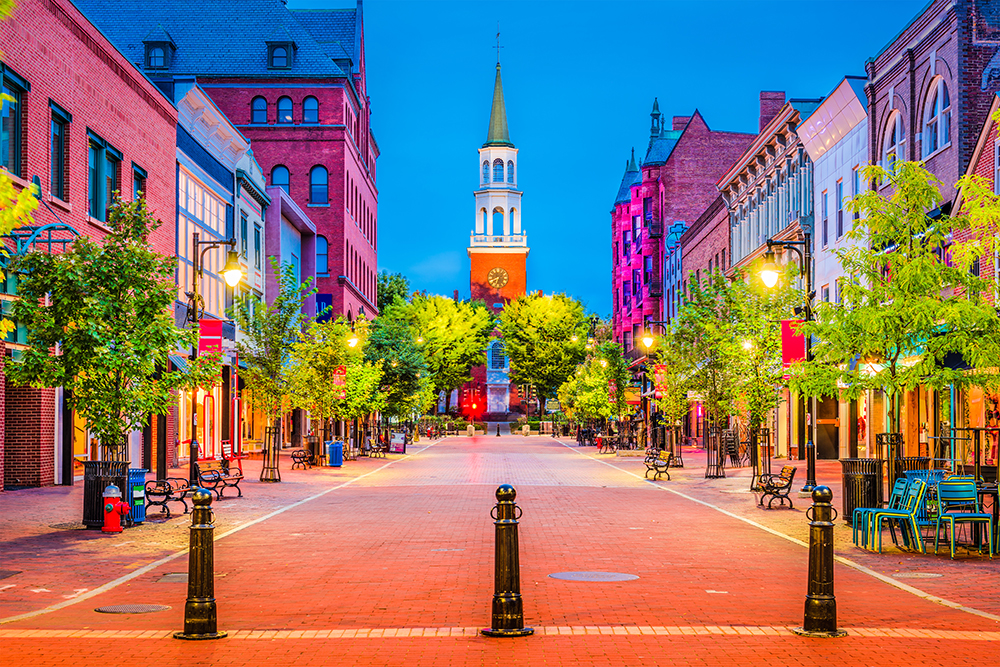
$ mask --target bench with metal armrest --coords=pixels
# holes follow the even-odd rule
[[[238,496],[242,497],[242,492],[238,485],[244,477],[241,470],[229,468],[227,461],[212,459],[197,461],[199,481],[202,486],[215,492],[217,499],[221,499],[225,488],[229,487],[234,488],[238,491]]]
[[[647,469],[645,475],[647,479],[650,472],[654,472],[653,481],[657,481],[661,475],[666,475],[666,480],[670,480],[669,468],[672,462],[673,456],[671,452],[656,450],[649,450],[645,459],[645,464]]]
[[[797,468],[790,466],[783,466],[779,474],[766,474],[761,476],[759,482],[759,486],[761,493],[758,505],[763,506],[765,498],[770,497],[768,504],[768,509],[772,509],[772,504],[775,499],[779,499],[779,504],[783,505],[786,499],[790,509],[794,509],[791,499],[789,495]]]
[[[170,517],[171,512],[167,503],[172,502],[182,502],[185,514],[189,512],[185,497],[193,490],[186,478],[167,478],[162,480],[154,480],[146,482],[144,489],[147,505],[147,514],[150,507],[156,505],[161,506],[161,512]]]

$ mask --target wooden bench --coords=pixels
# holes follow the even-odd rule
[[[301,469],[305,470],[312,465],[312,457],[309,451],[301,449],[291,451],[291,457],[293,462],[291,469],[295,470],[297,466],[301,466]]]
[[[784,466],[779,474],[768,474],[762,475],[759,479],[759,487],[761,492],[761,496],[758,505],[763,506],[765,497],[771,496],[768,502],[768,510],[776,498],[782,506],[787,499],[790,510],[794,508],[789,495],[797,468],[790,466]]]
[[[202,486],[215,492],[217,499],[221,499],[225,488],[230,487],[237,489],[240,498],[243,493],[238,485],[244,476],[241,470],[229,468],[226,461],[210,459],[197,462],[199,481]]]
[[[666,475],[666,479],[670,481],[669,469],[674,455],[670,452],[655,450],[649,450],[645,459],[645,464],[647,468],[645,476],[648,479],[649,472],[654,472],[653,481],[657,481],[661,475]]]
[[[170,517],[171,512],[167,502],[182,502],[185,515],[189,511],[185,498],[192,490],[188,479],[182,478],[168,478],[166,479],[146,482],[144,489],[148,514],[150,506],[157,505],[161,507],[160,511]]]

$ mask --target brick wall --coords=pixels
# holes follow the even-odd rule
[[[6,454],[5,419],[0,419],[0,491],[5,490],[5,462]],[[0,415],[5,415],[6,395],[6,382],[4,368],[7,355],[0,353]]]
[[[726,258],[722,268],[727,268],[731,259],[728,210],[720,195],[703,213],[685,234],[681,236],[683,281],[688,282],[690,273],[698,271],[702,281],[706,276],[710,261],[714,272]]]
[[[151,245],[159,254],[175,255],[175,155],[176,109],[66,0],[19,0],[12,18],[0,23],[0,42],[3,46],[4,64],[30,83],[30,90],[23,95],[23,162],[17,183],[23,186],[36,174],[40,177],[43,195],[62,220],[83,235],[103,238],[107,227],[88,216],[88,129],[123,153],[119,178],[121,192],[131,197],[133,162],[147,172],[146,200],[151,212],[164,223],[151,235]],[[4,399],[6,432],[0,437],[5,485],[46,485],[54,482],[54,390],[0,387],[0,400]],[[66,163],[67,201],[50,196],[50,99],[73,116],[67,130]],[[36,226],[57,222],[56,217],[44,206],[38,207],[34,219]]]
[[[785,91],[761,91],[759,95],[759,101],[760,109],[758,133],[764,129],[767,125],[777,114],[784,105],[785,101]]]

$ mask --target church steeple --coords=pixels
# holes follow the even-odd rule
[[[487,141],[483,145],[483,147],[497,146],[514,147],[514,145],[510,140],[505,109],[501,77],[501,67],[498,61],[496,68],[496,76]]]

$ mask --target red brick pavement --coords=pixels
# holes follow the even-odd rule
[[[641,461],[594,455],[594,448],[568,448],[549,438],[452,438],[404,459],[349,462],[342,471],[318,470],[288,472],[280,486],[246,482],[245,498],[217,502],[216,582],[220,627],[234,632],[230,639],[192,645],[167,638],[163,631],[181,628],[185,584],[159,582],[164,573],[186,571],[186,557],[146,571],[114,589],[56,611],[0,625],[3,652],[20,664],[100,663],[121,658],[206,664],[491,664],[497,662],[571,664],[811,664],[819,658],[850,664],[901,663],[936,664],[995,655],[1000,623],[934,603],[839,564],[836,573],[841,626],[859,629],[840,640],[807,640],[788,634],[787,627],[801,623],[806,577],[805,548],[748,523],[659,487],[666,487],[801,539],[805,534],[802,511],[757,510],[749,494],[733,493],[747,478],[706,482],[697,466],[681,470],[673,482],[654,484],[627,473],[644,471]],[[22,545],[10,569],[24,569],[0,595],[0,618],[53,603],[55,594],[28,594],[26,581],[56,577],[62,587],[84,588],[141,568],[180,544],[186,518],[112,538],[90,537],[73,542],[45,524],[15,532],[13,542],[34,540],[41,552],[32,557]],[[484,639],[471,634],[488,623],[492,581],[493,528],[489,513],[496,485],[514,483],[524,514],[521,523],[522,586],[527,624],[539,627],[539,636],[516,640]],[[981,565],[987,576],[970,572],[969,605],[985,610],[984,598],[995,597],[998,567],[984,558],[954,564],[946,557],[923,556],[946,573],[941,585],[958,583],[970,565]],[[638,580],[613,583],[572,582],[549,578],[550,573],[579,569],[638,574]],[[142,602],[171,604],[169,612],[115,617],[92,612],[96,606]],[[0,517],[14,509],[11,497],[28,498],[19,492],[0,496]],[[114,549],[131,549],[129,564],[107,561]],[[257,523],[252,521],[308,497],[312,499]],[[146,638],[131,638],[114,633],[126,629],[149,632]],[[56,510],[34,510],[46,522]],[[870,557],[863,552],[846,554],[855,561]],[[883,562],[905,558],[898,553],[882,556]],[[92,553],[78,549],[80,543],[95,545]],[[30,492],[42,504],[46,492]]]

